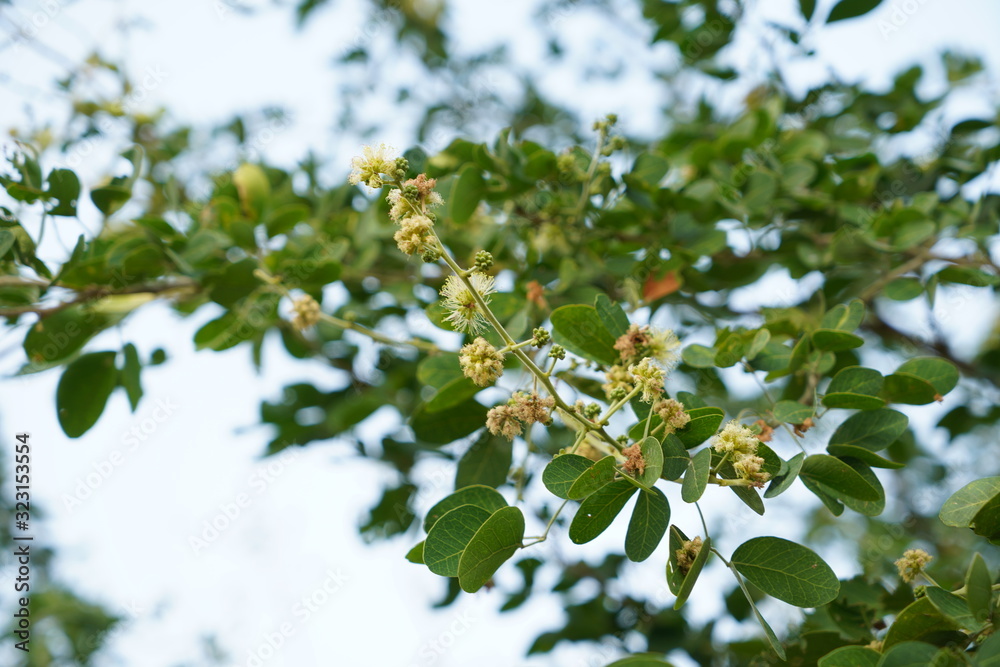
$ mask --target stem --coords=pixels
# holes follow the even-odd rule
[[[590,190],[599,162],[603,146],[606,136],[606,129],[600,129],[598,136],[595,152],[590,163],[582,191],[575,210],[574,219],[580,219],[585,211],[586,205],[590,195]]]
[[[512,348],[512,353],[518,358],[528,371],[534,375],[556,402],[556,406],[560,408],[586,430],[592,430],[596,432],[606,441],[617,449],[617,444],[604,430],[601,425],[591,422],[580,415],[559,395],[547,374],[539,368],[523,350]],[[514,346],[517,344],[492,312],[482,296],[468,278],[468,272],[462,269],[451,256],[437,238],[441,253],[441,258],[464,284],[472,295],[482,315],[491,325],[507,346]]]
[[[320,313],[320,319],[328,323],[343,329],[355,331],[364,335],[377,342],[399,347],[411,346],[432,354],[440,353],[440,348],[436,345],[427,341],[413,338],[405,339],[395,339],[352,321],[342,319],[325,313]]]
[[[333,316],[321,311],[319,316],[321,320],[345,330],[351,330],[362,334],[377,342],[392,346],[403,347],[410,346],[432,354],[440,353],[440,348],[436,345],[427,341],[414,338],[404,339],[394,339],[355,322]],[[268,272],[265,268],[261,267],[255,271],[256,275],[286,297],[290,299],[294,299],[290,291],[281,283],[279,279]]]
[[[597,420],[597,424],[602,425],[606,424],[608,420],[611,416],[625,405],[636,395],[641,391],[641,388],[637,386],[621,400],[609,407],[605,414],[603,415]],[[650,414],[653,412],[650,409]]]
[[[522,545],[522,549],[545,541],[554,523],[563,509],[569,501],[568,499],[562,503],[550,519],[542,535],[540,536],[527,539],[533,539],[535,541]]]
[[[708,527],[698,501],[697,501],[694,503],[698,512],[703,528],[706,539],[710,537]]]

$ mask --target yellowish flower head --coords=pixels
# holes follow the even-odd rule
[[[450,312],[445,320],[451,323],[454,329],[461,332],[478,333],[486,328],[486,320],[472,292],[466,284],[456,276],[449,276],[446,281],[441,291],[445,308]],[[489,303],[491,294],[495,292],[494,279],[486,274],[477,272],[469,275],[468,279],[474,289],[482,298],[485,303]]]

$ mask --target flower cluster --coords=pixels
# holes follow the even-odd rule
[[[679,349],[681,343],[672,330],[657,330],[647,326],[632,324],[626,333],[618,338],[614,345],[614,349],[618,351],[623,365],[632,365],[647,357],[654,359],[668,371],[672,370],[680,360]]]
[[[682,542],[681,548],[677,549],[675,553],[678,571],[685,576],[689,572],[701,550],[703,545],[701,537],[696,537],[691,540]]]
[[[551,397],[543,397],[535,392],[516,392],[505,405],[496,406],[489,411],[487,417],[487,427],[493,435],[502,435],[510,439],[522,433],[524,426],[529,426],[534,423],[548,424],[551,420],[551,412],[555,405],[555,399]]]
[[[642,392],[641,401],[651,403],[663,393],[666,371],[654,362],[652,358],[647,357],[638,363],[629,366],[628,373],[634,385],[640,388]]]
[[[484,387],[489,385],[496,381],[503,373],[503,367],[504,355],[485,339],[478,336],[474,341],[462,347],[459,358],[461,368],[465,376],[470,379],[479,386]]]
[[[653,413],[657,415],[663,422],[665,430],[665,435],[669,435],[680,429],[684,428],[690,420],[690,417],[686,411],[683,404],[674,399],[664,398],[655,400],[652,406]]]
[[[652,329],[651,327],[632,324],[626,332],[615,341],[614,348],[618,351],[621,363],[611,366],[606,372],[606,382],[601,386],[610,401],[619,400],[625,394],[631,392],[636,385],[642,386],[643,400],[649,403],[663,392],[663,380],[678,363],[680,342],[673,331]]]
[[[923,571],[926,566],[933,558],[930,554],[921,549],[911,549],[905,551],[902,558],[895,561],[900,577],[907,583],[913,582]]]
[[[738,477],[751,482],[753,486],[761,486],[769,479],[770,475],[762,470],[764,459],[756,454],[760,442],[751,429],[735,420],[727,424],[723,430],[715,436],[714,449],[729,458]]]
[[[475,272],[468,275],[468,281],[472,288],[458,276],[448,276],[440,293],[444,299],[444,307],[451,313],[444,319],[451,323],[454,329],[461,332],[477,333],[485,329],[486,321],[472,290],[476,292],[487,305],[490,301],[490,295],[495,292],[494,279],[483,273]]]
[[[429,178],[424,174],[420,174],[416,177],[405,181],[400,189],[391,190],[386,199],[391,206],[390,213],[392,220],[398,224],[407,216],[415,214],[420,214],[443,204],[442,196],[434,190],[436,186],[436,179]]]
[[[357,156],[352,159],[352,171],[349,177],[349,183],[356,184],[363,183],[369,187],[375,189],[381,188],[384,184],[383,175],[388,175],[391,180],[399,180],[405,176],[408,165],[405,158],[394,156],[394,149],[384,143],[376,147],[370,146],[363,147],[361,156]]]
[[[628,458],[622,465],[622,470],[627,473],[640,476],[644,475],[646,462],[642,454],[639,442],[622,449],[621,453]]]
[[[319,305],[313,297],[306,295],[294,300],[292,306],[293,311],[292,324],[296,329],[302,331],[315,325],[320,320],[321,310]]]

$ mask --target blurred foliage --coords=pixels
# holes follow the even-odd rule
[[[947,52],[939,63],[948,86],[928,97],[920,65],[900,73],[884,91],[831,79],[797,95],[775,68],[734,106],[715,101],[746,79],[722,58],[744,28],[742,4],[699,0],[632,2],[651,45],[669,45],[680,65],[654,74],[675,100],[654,140],[602,132],[596,149],[584,123],[548,99],[533,73],[516,71],[504,49],[458,56],[446,32],[446,3],[374,1],[370,20],[393,26],[394,53],[415,58],[434,85],[393,91],[399,102],[419,109],[415,142],[422,145],[439,129],[462,135],[441,151],[407,150],[410,174],[427,173],[445,199],[435,230],[462,267],[488,249],[506,286],[491,308],[516,340],[545,325],[573,355],[557,375],[561,391],[606,403],[600,384],[621,320],[667,322],[687,345],[671,382],[692,421],[671,440],[663,437],[663,478],[683,481],[682,501],[726,490],[705,483],[734,477],[718,458],[687,454],[713,436],[726,417],[756,419],[759,433],[774,431],[765,459],[774,479],[762,499],[754,488],[731,487],[750,512],[761,513],[798,479],[822,503],[804,509],[804,542],[823,553],[848,552],[857,558],[857,575],[839,582],[822,605],[758,574],[762,558],[779,544],[746,542],[731,557],[738,586],[718,593],[733,623],[762,623],[766,634],[743,642],[715,630],[722,618],[697,627],[672,602],[690,595],[701,566],[679,564],[675,547],[707,528],[671,526],[668,576],[641,595],[623,584],[630,560],[614,553],[597,562],[527,557],[507,566],[494,585],[502,610],[515,612],[537,594],[558,595],[566,614],[535,638],[530,653],[549,653],[561,643],[594,642],[656,653],[624,664],[660,664],[667,653],[683,652],[699,664],[785,664],[800,665],[993,664],[1000,647],[992,635],[1000,516],[994,449],[1000,369],[1000,339],[995,332],[976,350],[956,349],[935,317],[993,297],[1000,279],[995,253],[999,198],[984,187],[1000,152],[996,113],[946,122],[945,105],[985,76],[975,57]],[[23,331],[24,373],[61,372],[55,412],[68,436],[80,437],[98,420],[111,393],[121,390],[137,408],[146,372],[164,360],[162,351],[142,355],[128,341],[118,349],[95,349],[90,340],[161,299],[186,316],[208,309],[219,314],[196,333],[193,345],[208,352],[247,347],[256,366],[266,364],[264,340],[276,339],[290,356],[337,369],[337,385],[292,384],[261,404],[261,421],[274,429],[267,453],[333,440],[392,471],[392,481],[358,528],[367,541],[401,536],[400,554],[422,533],[418,514],[456,489],[478,484],[497,488],[557,534],[574,529],[534,494],[553,455],[572,444],[574,434],[561,420],[512,446],[483,432],[486,399],[462,377],[454,347],[438,349],[448,325],[438,298],[446,273],[396,251],[387,202],[346,184],[327,184],[320,165],[346,156],[309,156],[292,169],[245,159],[205,171],[207,148],[233,141],[244,158],[256,156],[255,133],[287,122],[279,109],[242,116],[209,134],[127,103],[134,86],[123,69],[95,57],[59,84],[75,102],[66,129],[25,128],[0,180],[7,195],[0,212],[0,318]],[[346,87],[342,129],[371,134],[357,111],[366,95],[385,98],[383,41],[362,39],[337,65],[363,72],[358,88]],[[826,17],[804,0],[796,26],[766,26],[769,46],[808,62],[807,31],[865,14],[880,3],[841,0]],[[33,599],[68,638],[81,665],[90,658],[77,639],[115,620],[56,588]],[[100,221],[58,264],[38,258],[44,228],[78,216]],[[539,22],[557,61],[567,37],[551,17],[585,9],[617,21],[616,2],[542,2]],[[101,183],[83,183],[73,166],[94,140],[118,141],[123,154],[117,171]],[[812,609],[775,637],[755,606],[766,594]],[[926,587],[901,581],[892,563],[915,544],[935,553]],[[286,289],[319,300],[328,318],[306,334],[291,326]],[[950,409],[932,430],[912,426],[898,406],[933,405],[951,391]],[[737,295],[768,292],[781,276],[795,283],[765,308],[741,311]],[[400,417],[378,443],[357,435],[385,405]],[[92,97],[82,81],[97,72],[119,82],[120,98]],[[429,482],[420,472],[423,462],[454,462],[456,482]],[[320,21],[334,3],[306,0],[296,7],[299,22]],[[483,84],[493,70],[511,67],[518,93]],[[743,374],[754,377],[765,391],[734,391]],[[473,131],[484,118],[507,129],[483,137]],[[450,578],[442,607],[462,595],[458,580]],[[507,373],[523,378],[523,363],[508,361]],[[545,570],[557,572],[555,586],[541,587]],[[952,466],[964,457],[977,462],[973,471]],[[695,80],[711,93],[687,97]],[[490,521],[513,506],[484,509]],[[727,541],[727,530],[714,530],[713,545]],[[929,148],[905,151],[908,138]],[[630,406],[640,420],[649,408]],[[422,546],[407,557],[422,562]]]

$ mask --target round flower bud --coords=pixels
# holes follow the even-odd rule
[[[461,349],[459,359],[463,374],[479,386],[484,387],[489,385],[496,381],[503,373],[503,364],[504,356],[491,344],[482,337],[477,337],[473,342],[466,345]]]

